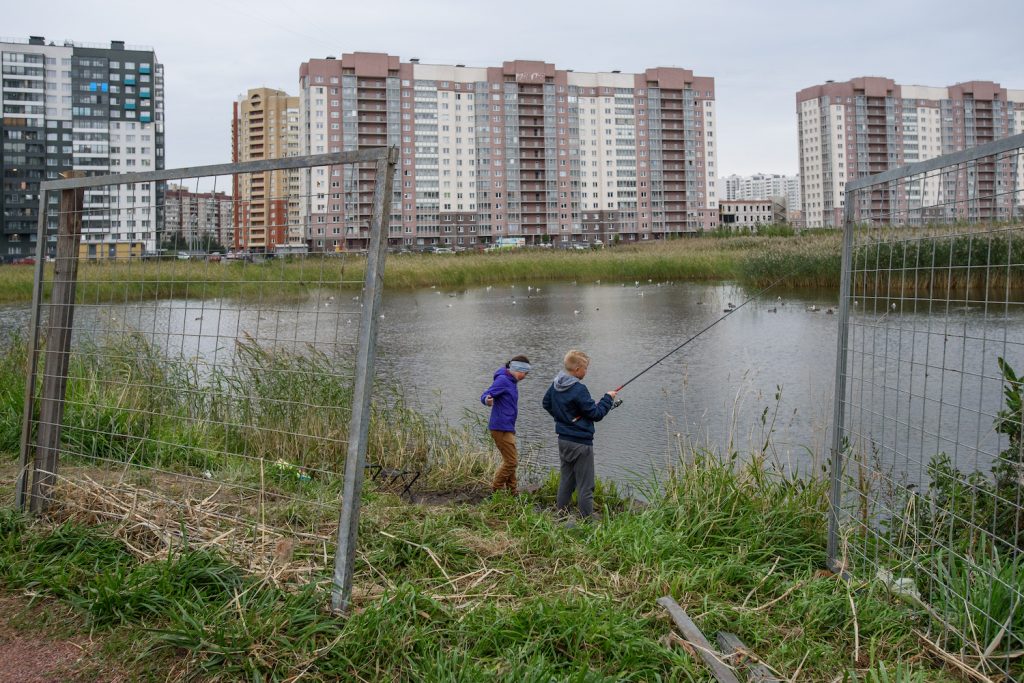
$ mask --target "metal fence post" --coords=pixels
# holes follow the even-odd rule
[[[44,512],[49,502],[58,464],[73,322],[84,194],[84,188],[61,190],[60,213],[53,286],[47,335],[36,455],[34,462],[30,510],[35,513]],[[71,178],[82,176],[83,172],[71,172],[65,176]],[[25,407],[29,412],[32,407],[30,400]]]
[[[393,147],[377,163],[370,241],[365,277],[364,302],[368,302],[368,312],[361,317],[358,339],[355,384],[349,433],[342,503],[338,527],[332,596],[332,608],[337,611],[346,611],[350,601],[357,543],[359,515],[371,411],[371,396],[374,372],[378,318],[383,288],[383,276],[391,209],[393,177],[397,160],[397,148]]]
[[[857,191],[847,190],[845,194],[843,247],[841,261],[841,274],[836,368],[834,394],[832,440],[830,509],[827,548],[827,565],[833,571],[839,573],[845,570],[838,557],[839,513],[841,505],[841,487],[843,464],[842,446],[844,427],[844,414],[843,403],[845,399],[847,367],[847,352],[850,310],[851,273],[854,220],[853,201]]]

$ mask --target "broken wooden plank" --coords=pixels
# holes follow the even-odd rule
[[[732,661],[736,668],[745,670],[747,681],[753,683],[782,683],[780,679],[752,653],[748,647],[735,634],[719,631],[716,640],[723,653],[731,657]]]
[[[674,599],[668,596],[663,596],[656,601],[667,610],[684,637],[694,646],[717,680],[721,683],[740,683],[730,666],[724,663],[723,658],[714,648],[696,625]]]

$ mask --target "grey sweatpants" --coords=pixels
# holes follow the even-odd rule
[[[567,510],[570,504],[573,491],[578,490],[578,505],[580,513],[584,518],[593,514],[593,494],[595,485],[594,464],[594,445],[584,445],[559,438],[558,443],[561,468],[556,504],[560,510]]]

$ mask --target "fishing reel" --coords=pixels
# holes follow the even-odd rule
[[[612,405],[611,404],[611,409],[615,409],[623,404],[623,400],[618,398],[616,398],[615,400],[614,398]]]

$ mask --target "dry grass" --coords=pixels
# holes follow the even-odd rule
[[[326,510],[320,533],[311,533],[305,528],[290,528],[280,523],[272,525],[263,522],[266,494],[239,501],[237,492],[212,482],[191,481],[169,475],[148,478],[145,486],[141,485],[137,473],[129,470],[119,472],[90,468],[72,468],[65,474],[59,475],[47,521],[54,524],[103,525],[112,536],[122,541],[137,559],[144,562],[164,560],[185,548],[220,553],[246,572],[264,577],[276,584],[309,581],[322,570],[329,540],[335,528]]]

